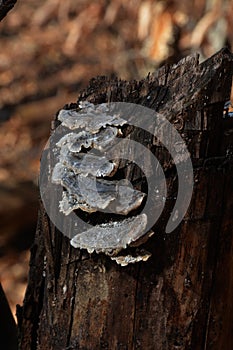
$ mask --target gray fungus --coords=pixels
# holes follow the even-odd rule
[[[133,210],[139,208],[145,196],[141,191],[136,190],[126,181],[111,179],[111,174],[117,172],[117,165],[107,157],[108,149],[118,137],[122,135],[120,128],[128,122],[115,114],[111,114],[107,104],[95,105],[85,101],[79,103],[80,111],[74,110],[61,110],[58,115],[58,119],[63,127],[67,128],[67,131],[56,144],[58,152],[58,160],[52,172],[52,182],[63,187],[62,197],[59,204],[59,209],[64,215],[68,215],[73,211],[78,209],[90,213],[98,211],[123,215],[127,215]],[[150,257],[150,253],[143,251],[135,256],[127,255],[117,256],[117,254],[145,235],[147,220],[147,214],[140,214],[122,220],[93,226],[89,230],[79,233],[71,239],[71,245],[77,248],[85,249],[89,252],[104,253],[108,255],[120,265],[125,266],[129,263],[134,263],[138,261],[145,261]],[[108,179],[104,179],[107,175]]]

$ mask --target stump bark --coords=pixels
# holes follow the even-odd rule
[[[144,349],[148,350],[163,349],[217,349],[232,349],[233,319],[233,272],[232,255],[233,241],[232,237],[233,217],[233,119],[224,114],[224,104],[230,97],[233,66],[233,56],[228,50],[224,49],[200,65],[197,55],[189,56],[175,65],[162,67],[159,71],[140,81],[124,81],[114,78],[99,77],[91,81],[87,89],[79,94],[78,101],[87,100],[96,104],[112,101],[130,102],[148,107],[165,115],[174,125],[188,145],[194,168],[194,190],[190,207],[179,227],[169,234],[164,231],[169,213],[174,205],[177,191],[177,174],[166,150],[155,145],[152,138],[149,147],[163,166],[168,186],[168,196],[163,214],[154,227],[155,235],[143,245],[153,253],[148,261],[121,267],[102,254],[89,254],[85,251],[72,248],[67,237],[63,236],[50,221],[41,202],[35,241],[31,251],[29,282],[23,306],[18,308],[17,313],[20,337],[20,349],[53,349],[57,350],[72,349]],[[129,137],[143,144],[145,137],[145,133],[132,130]],[[125,167],[123,173],[128,180],[133,181],[135,176],[135,169]],[[65,107],[69,109],[77,107],[76,103]],[[59,124],[55,121],[53,128]]]

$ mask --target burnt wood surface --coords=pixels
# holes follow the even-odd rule
[[[3,345],[5,349],[10,350],[17,350],[17,329],[15,321],[12,314],[7,300],[1,285],[1,282],[0,284],[0,311],[1,309],[0,316],[0,340],[1,348]]]
[[[200,65],[197,55],[189,56],[175,65],[165,66],[141,81],[124,81],[114,78],[98,77],[92,80],[86,90],[79,94],[78,101],[87,100],[96,104],[114,101],[129,102],[149,107],[165,115],[174,125],[188,145],[194,168],[194,189],[191,204],[185,218],[176,230],[168,235],[164,231],[168,216],[175,202],[174,195],[177,190],[176,173],[165,149],[157,146],[152,138],[150,149],[160,161],[166,174],[170,199],[166,203],[162,216],[154,228],[155,234],[144,246],[153,253],[149,261],[121,267],[102,254],[89,254],[85,251],[72,248],[68,239],[59,232],[50,221],[41,202],[35,241],[31,251],[29,281],[23,306],[18,308],[17,313],[20,337],[20,349],[44,350],[51,349],[59,350],[86,349],[141,349],[152,350],[217,349],[227,350],[232,348],[233,320],[232,302],[233,298],[232,230],[233,224],[233,118],[223,118],[224,101],[229,100],[232,79],[233,61],[232,54],[225,48]],[[145,135],[133,129],[129,137],[143,143]],[[136,170],[125,167],[124,176],[133,182]],[[76,108],[76,104],[66,105],[67,109]]]

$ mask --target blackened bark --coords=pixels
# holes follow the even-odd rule
[[[68,349],[164,349],[220,349],[227,350],[232,348],[232,329],[233,271],[232,256],[233,240],[232,236],[233,218],[233,156],[233,119],[223,117],[224,101],[229,100],[233,66],[233,56],[226,50],[222,50],[200,65],[196,55],[186,58],[174,66],[167,66],[143,80],[129,82],[101,77],[92,80],[89,87],[79,95],[78,101],[87,100],[96,104],[108,101],[118,101],[129,102],[149,107],[165,115],[174,125],[188,145],[194,168],[194,190],[190,208],[181,224],[172,234],[165,234],[164,230],[169,213],[174,205],[177,188],[176,174],[166,150],[153,144],[152,138],[150,149],[160,161],[163,166],[168,181],[168,200],[161,218],[154,228],[155,234],[144,246],[154,254],[148,261],[125,267],[120,267],[103,254],[88,254],[70,246],[68,238],[64,237],[51,223],[41,203],[37,233],[32,251],[29,283],[22,309],[18,309],[20,336],[20,349]],[[133,130],[129,137],[143,143],[145,134]],[[128,171],[126,166],[124,175],[131,181],[135,175],[134,169]],[[76,103],[65,108],[76,108]]]
[[[0,343],[2,347],[3,345],[5,349],[10,350],[17,350],[17,330],[15,321],[12,314],[7,300],[1,285],[0,283],[0,306],[1,310],[0,315]]]

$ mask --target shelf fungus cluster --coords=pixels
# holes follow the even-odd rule
[[[121,134],[121,127],[128,122],[115,113],[110,113],[107,103],[96,106],[88,102],[80,102],[80,111],[72,110],[63,110],[59,112],[58,118],[65,129],[65,133],[56,144],[58,151],[58,160],[54,167],[52,175],[52,182],[63,187],[62,197],[59,203],[59,211],[68,216],[73,211],[79,209],[89,213],[101,211],[121,215],[127,215],[132,211],[140,207],[145,196],[143,192],[134,189],[127,181],[111,178],[117,171],[117,164],[107,157],[108,149]],[[69,243],[76,248],[86,249],[90,253],[105,253],[122,266],[139,261],[146,261],[151,254],[139,248],[135,248],[135,255],[119,254],[129,246],[136,245],[145,237],[145,231],[147,224],[147,215],[143,213],[120,220],[93,226],[89,229],[74,236]]]

